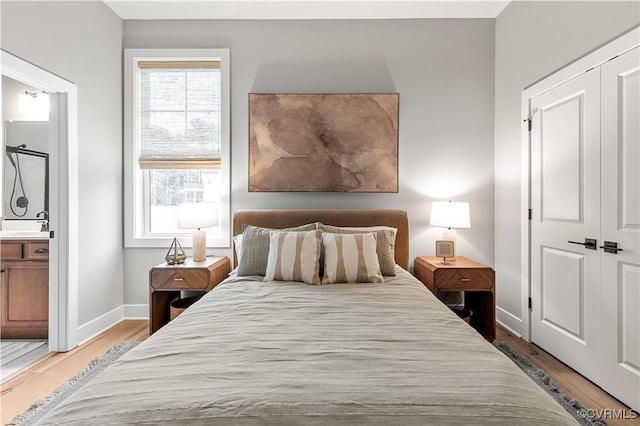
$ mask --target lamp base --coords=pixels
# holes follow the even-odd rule
[[[193,253],[193,261],[198,262],[206,260],[206,231],[198,229],[193,231],[192,237]]]
[[[456,229],[448,228],[443,231],[443,235],[442,240],[452,241],[454,245],[454,252],[453,250],[454,256],[447,259],[450,261],[443,260],[443,264],[451,263],[456,261],[455,253],[455,249],[457,233]]]

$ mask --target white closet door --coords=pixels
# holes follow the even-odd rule
[[[599,378],[600,278],[600,252],[568,241],[582,243],[588,238],[598,239],[600,224],[600,71],[597,67],[530,100],[533,116],[531,138],[531,205],[532,209],[531,232],[531,340],[584,375],[597,382]]]
[[[601,347],[602,371],[601,387],[636,410],[640,410],[640,162],[640,49],[637,48],[608,62],[601,67],[602,91],[602,209],[601,247],[605,241],[615,242],[622,251],[600,249],[601,257],[602,312]]]

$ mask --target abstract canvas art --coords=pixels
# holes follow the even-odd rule
[[[297,94],[251,93],[249,97],[249,192],[398,192],[398,115],[399,97],[397,93],[385,94]]]

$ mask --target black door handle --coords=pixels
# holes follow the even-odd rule
[[[597,240],[595,239],[585,238],[585,241],[583,242],[572,241],[568,241],[568,243],[576,244],[585,246],[586,249],[597,250]]]
[[[599,247],[602,248],[607,253],[617,254],[619,251],[623,251],[623,249],[617,247],[617,242],[605,241],[604,240],[604,245]]]

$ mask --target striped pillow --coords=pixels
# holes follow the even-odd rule
[[[396,266],[395,257],[395,244],[397,229],[395,228],[384,226],[360,227],[339,227],[318,223],[317,229],[321,229],[324,233],[347,234],[353,234],[368,233],[372,232],[376,234],[377,243],[376,250],[382,274],[388,276],[396,276],[395,270]]]
[[[384,282],[376,250],[376,233],[348,234],[323,233],[322,237],[324,249],[324,274],[322,284],[341,283],[362,283],[366,282],[377,283]]]
[[[270,232],[270,242],[268,258],[264,281],[299,281],[314,285],[321,284],[319,273],[319,261],[320,257],[322,232],[318,230],[304,232],[296,232],[274,231]]]
[[[266,273],[266,269],[270,244],[270,231],[278,231],[278,229],[265,228],[249,225],[243,225],[242,244],[239,252],[237,252],[238,258],[238,269],[237,276],[258,275],[264,276]],[[317,229],[315,222],[297,227],[281,229],[280,231],[309,231]]]

